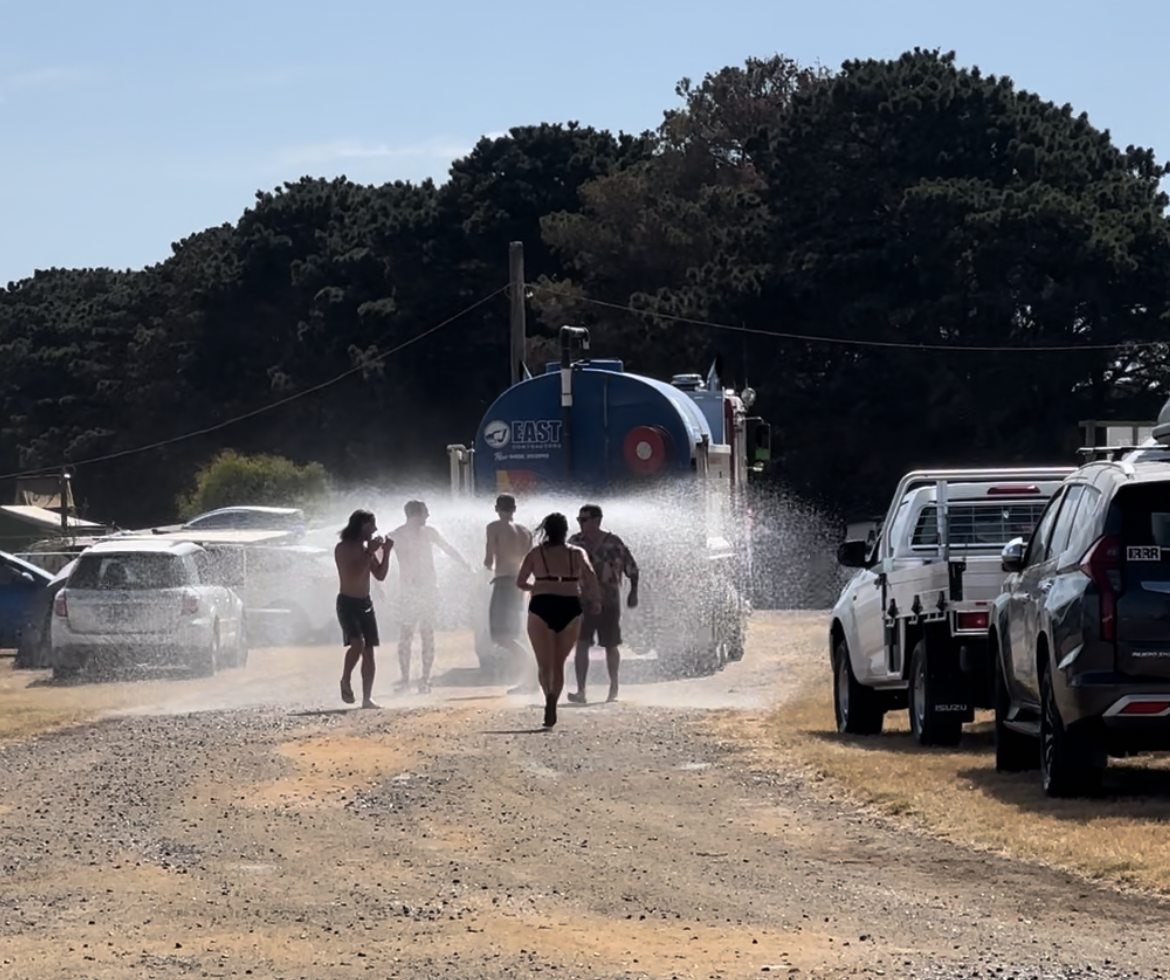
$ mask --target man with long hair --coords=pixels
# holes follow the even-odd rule
[[[375,667],[374,650],[379,644],[378,628],[370,591],[371,574],[379,581],[384,581],[388,571],[393,542],[376,535],[376,519],[370,511],[359,509],[352,513],[335,549],[335,557],[340,583],[336,607],[344,643],[347,647],[340,686],[342,700],[346,703],[355,703],[351,680],[353,670],[360,659],[363,694],[362,708],[379,708],[372,700]]]

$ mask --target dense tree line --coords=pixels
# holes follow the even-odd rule
[[[679,84],[680,103],[652,133],[616,135],[575,124],[522,127],[478,144],[441,183],[366,185],[307,177],[261,194],[236,224],[207,229],[176,244],[168,261],[137,272],[49,269],[0,291],[0,474],[106,457],[77,471],[76,486],[94,514],[126,522],[167,519],[198,467],[226,447],[319,462],[341,480],[407,470],[441,473],[446,444],[471,438],[478,419],[509,378],[507,242],[523,241],[531,291],[529,360],[535,370],[551,354],[554,329],[566,321],[590,326],[596,355],[623,357],[629,369],[659,376],[720,361],[726,382],[752,384],[777,433],[775,478],[804,494],[849,510],[879,507],[900,470],[927,463],[1059,462],[1073,458],[1079,418],[1147,417],[1159,407],[1170,373],[1165,328],[1170,292],[1170,232],[1160,180],[1168,172],[1147,149],[1120,148],[1083,116],[934,52],[913,51],[893,61],[850,61],[835,72],[807,69],[780,55]],[[347,373],[339,382],[224,429],[215,426]],[[486,296],[471,313],[412,344],[414,338]]]

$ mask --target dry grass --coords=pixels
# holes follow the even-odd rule
[[[836,733],[825,635],[827,616],[818,622],[802,622],[798,634],[790,631],[786,641],[797,652],[796,695],[775,711],[769,728],[777,744],[882,811],[910,819],[916,826],[943,837],[1144,890],[1170,894],[1170,840],[1166,834],[1170,814],[1170,761],[1160,755],[1111,761],[1107,795],[1099,800],[1048,800],[1041,791],[1038,773],[1000,774],[994,770],[992,717],[982,712],[966,730],[959,750],[919,749],[911,740],[905,711],[887,714],[884,733],[875,737],[842,736]]]

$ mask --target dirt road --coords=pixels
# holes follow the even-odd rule
[[[764,723],[784,698],[793,663],[822,653],[821,617],[759,616],[746,659],[712,678],[626,685],[620,704],[563,708],[557,730],[541,732],[538,701],[479,686],[461,636],[444,637],[437,687],[428,695],[389,696],[394,672],[385,656],[377,690],[385,711],[340,710],[335,693],[338,650],[256,651],[248,668],[204,680],[54,687],[38,675],[6,680],[0,712],[57,702],[74,714],[117,705],[102,721],[0,742],[0,977],[24,980],[141,977],[742,977],[795,976],[986,977],[1157,976],[1167,960],[1170,914],[1159,904],[930,839],[852,805],[768,747]]]

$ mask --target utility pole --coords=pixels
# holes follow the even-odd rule
[[[68,538],[69,528],[68,518],[69,514],[70,486],[71,477],[67,467],[62,467],[59,478],[60,516],[60,524],[62,536]]]
[[[526,316],[523,242],[510,242],[509,247],[510,289],[510,342],[511,384],[515,386],[522,378],[522,367],[525,360],[526,334]]]

